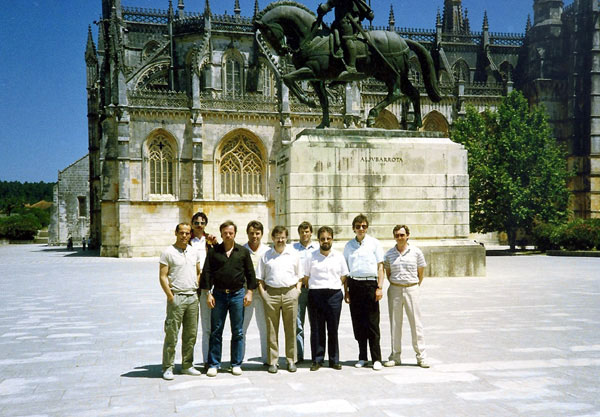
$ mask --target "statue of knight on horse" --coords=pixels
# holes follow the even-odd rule
[[[371,20],[373,16],[371,8],[362,0],[330,0],[318,7],[318,18],[305,6],[290,0],[282,0],[269,5],[255,17],[254,27],[280,56],[289,55],[296,70],[282,76],[282,80],[299,100],[307,105],[316,106],[314,102],[298,85],[299,81],[308,80],[313,87],[323,111],[323,118],[318,128],[329,127],[329,103],[325,82],[329,86],[372,77],[385,83],[389,94],[369,111],[367,126],[372,127],[381,110],[401,98],[404,93],[413,104],[415,118],[411,128],[416,129],[422,126],[420,106],[420,93],[411,83],[409,77],[409,54],[412,50],[418,57],[428,96],[434,103],[441,100],[434,63],[429,52],[418,42],[403,39],[397,32],[379,30],[365,31],[359,23],[365,18]],[[335,6],[335,18],[331,29],[322,23],[322,17]],[[338,55],[336,48],[341,45],[343,53]]]

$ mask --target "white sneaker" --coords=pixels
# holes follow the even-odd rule
[[[188,375],[194,376],[198,376],[202,373],[192,366],[193,367],[185,368],[187,369],[182,369],[182,373]]]
[[[422,368],[430,368],[430,364],[424,359],[422,359],[417,361],[417,365]]]
[[[212,367],[208,369],[206,375],[209,377],[216,377],[218,371],[216,367]]]
[[[385,362],[384,361],[383,366],[388,367],[392,367],[402,364],[400,363],[402,362],[393,360],[389,360]]]
[[[237,376],[242,375],[242,370],[240,366],[234,366],[232,369],[232,374]]]
[[[174,378],[174,376],[172,368],[167,368],[163,373],[162,377],[166,380],[173,380]]]
[[[359,360],[355,363],[354,367],[357,368],[362,368],[366,365],[366,361],[362,360]]]
[[[382,363],[380,361],[377,361],[373,362],[373,370],[378,371],[382,369],[383,367]]]

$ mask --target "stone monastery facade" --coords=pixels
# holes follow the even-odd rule
[[[275,56],[253,30],[251,17],[259,13],[258,1],[249,15],[243,15],[237,0],[232,15],[212,15],[209,0],[201,11],[187,11],[183,0],[168,2],[166,10],[150,10],[122,6],[120,0],[102,0],[102,15],[98,25],[98,39],[94,40],[90,29],[86,49],[89,140],[90,233],[93,244],[100,246],[102,256],[153,256],[173,240],[175,223],[189,220],[195,211],[205,211],[209,218],[208,231],[217,235],[220,222],[233,218],[242,234],[248,220],[257,219],[269,230],[274,226],[277,183],[275,176],[276,154],[303,129],[317,126],[322,112],[299,103],[280,82],[280,74],[288,70],[290,63]],[[577,0],[565,9],[561,0],[534,0],[534,23],[527,22],[525,34],[490,33],[486,15],[478,31],[471,30],[471,24],[460,0],[443,0],[443,13],[438,13],[432,30],[396,28],[392,7],[387,28],[422,43],[434,53],[444,98],[438,104],[428,101],[418,70],[418,62],[414,56],[412,78],[422,92],[423,130],[447,132],[469,104],[481,109],[496,107],[503,96],[515,88],[521,88],[533,103],[544,103],[549,110],[558,140],[569,144],[569,160],[579,173],[572,186],[575,193],[574,209],[580,217],[600,217],[600,158],[600,36],[597,0]],[[331,126],[362,125],[369,111],[385,94],[383,85],[369,79],[334,91]],[[402,129],[412,117],[412,109],[404,102],[389,106],[377,119],[377,128]],[[419,236],[432,240],[437,236]]]

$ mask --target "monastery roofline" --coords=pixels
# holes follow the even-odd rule
[[[59,175],[83,160],[84,159],[88,157],[89,157],[89,152],[82,157],[73,162],[62,170],[59,170]]]

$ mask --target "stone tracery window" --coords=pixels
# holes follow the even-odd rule
[[[174,170],[174,152],[166,137],[162,135],[158,135],[151,139],[148,145],[149,184],[150,194],[160,194],[165,195],[174,194],[173,188]]]
[[[220,182],[220,191],[222,195],[229,196],[262,196],[264,193],[264,174],[265,170],[261,152],[256,142],[242,134],[238,134],[227,140],[222,147],[220,154],[219,176]]]
[[[235,58],[231,56],[226,59],[225,64],[225,86],[224,90],[226,95],[230,97],[242,97],[242,65],[239,60],[235,59]]]

